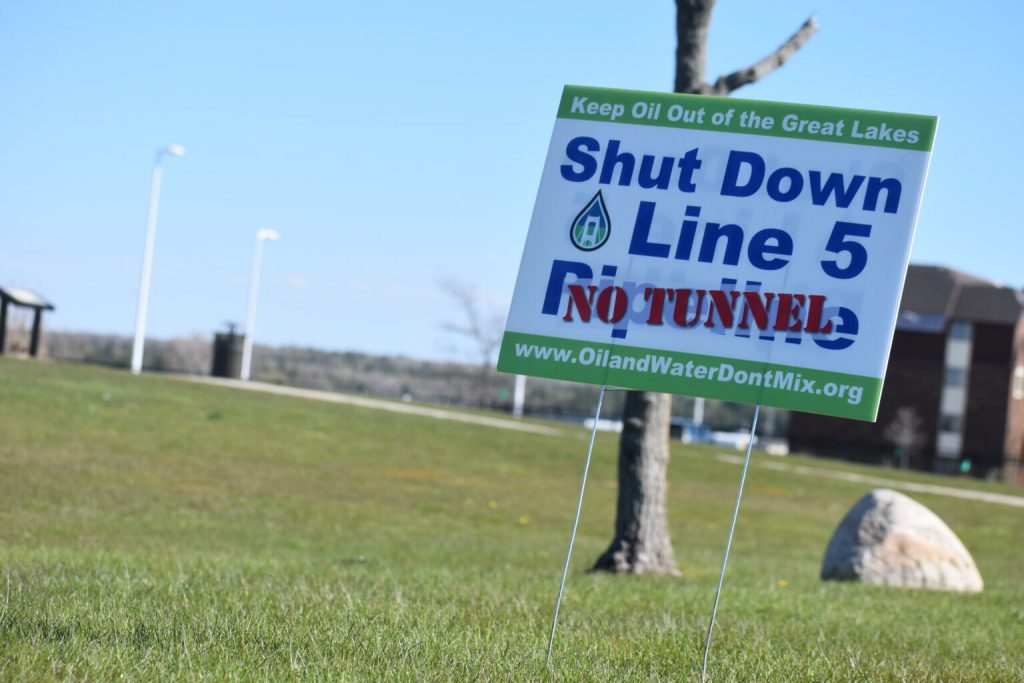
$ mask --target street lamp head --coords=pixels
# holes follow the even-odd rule
[[[172,144],[159,150],[158,157],[167,154],[179,157],[184,157],[186,153],[185,148],[178,144]]]
[[[258,240],[277,240],[279,236],[276,230],[270,229],[262,229],[258,230],[256,236]]]

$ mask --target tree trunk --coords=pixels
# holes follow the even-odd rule
[[[669,395],[641,392],[628,392],[623,412],[624,427],[619,452],[619,487],[615,537],[607,551],[599,558],[593,569],[613,572],[678,574],[667,523],[666,507],[669,425],[671,399]],[[753,83],[780,67],[807,42],[818,29],[812,15],[781,45],[771,54],[750,66],[720,77],[711,86],[705,81],[707,36],[715,0],[677,0],[677,42],[675,80],[675,92],[725,96],[743,86]]]
[[[620,441],[619,482],[615,536],[610,547],[598,559],[592,570],[620,573],[646,574],[650,573],[679,575],[668,529],[666,500],[667,488],[666,476],[669,457],[668,441],[671,399],[667,394],[631,391],[627,393],[623,414],[623,429]]]
[[[669,459],[669,427],[672,397],[667,394],[629,391],[623,409],[623,430],[620,442],[618,499],[614,537],[610,546],[598,559],[592,570],[620,573],[649,573],[679,575],[667,521],[667,471]],[[677,39],[675,92],[699,92],[705,82],[707,36],[714,0],[677,0]]]
[[[701,93],[705,84],[706,60],[706,48],[710,21],[715,0],[677,0],[677,20],[676,25],[677,41],[675,77],[674,91],[681,93]]]

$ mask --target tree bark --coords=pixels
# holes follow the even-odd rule
[[[666,499],[671,397],[666,394],[629,391],[623,409],[623,428],[619,453],[619,482],[615,534],[610,546],[598,559],[592,570],[620,573],[647,573],[679,575],[668,527]],[[674,90],[681,93],[726,95],[738,88],[756,81],[780,66],[818,30],[813,15],[784,43],[770,55],[755,64],[718,79],[713,86],[705,82],[707,37],[715,0],[677,0],[677,46]]]
[[[710,22],[715,0],[677,0],[677,19],[676,23],[677,41],[675,78],[674,91],[680,93],[701,93],[705,84],[706,62],[706,49]]]
[[[699,90],[693,91],[703,94],[725,96],[743,86],[756,82],[769,73],[780,67],[808,41],[818,29],[816,20],[812,14],[797,31],[771,54],[760,61],[743,69],[738,70],[727,75],[719,77],[713,85],[703,84]]]
[[[669,458],[668,440],[671,400],[668,394],[629,391],[627,395],[623,412],[624,422],[620,442],[619,483],[615,535],[611,545],[598,559],[592,570],[620,573],[679,575],[667,523],[667,486],[666,475]]]
[[[619,452],[619,482],[615,534],[610,546],[598,559],[592,570],[620,573],[646,573],[680,575],[676,562],[667,520],[667,472],[669,457],[669,426],[672,397],[667,394],[629,391],[626,397],[622,414],[623,428]],[[685,93],[699,92],[705,83],[707,35],[715,0],[677,0],[677,37],[675,91]]]

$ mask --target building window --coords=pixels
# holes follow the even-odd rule
[[[945,432],[961,432],[963,424],[961,415],[951,415],[947,414],[940,417],[939,430]]]
[[[966,374],[965,370],[958,368],[946,368],[945,375],[945,386],[950,387],[963,387],[966,383]]]
[[[949,337],[953,339],[970,340],[971,338],[971,324],[966,322],[953,322],[950,327]]]
[[[1012,389],[1012,395],[1013,399],[1018,400],[1024,399],[1024,366],[1018,365],[1015,369],[1013,374]]]

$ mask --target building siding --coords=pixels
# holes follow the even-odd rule
[[[969,460],[975,476],[998,475],[1024,484],[1024,293],[946,267],[911,265],[902,295],[899,322],[893,341],[876,423],[867,423],[796,412],[790,414],[790,449],[857,461],[895,464],[896,445],[888,434],[902,409],[911,409],[916,417],[918,442],[910,464],[915,468],[944,472],[959,471],[963,459]],[[1019,367],[1018,394],[1014,396],[1015,368]]]
[[[941,335],[899,331],[895,335],[886,373],[886,378],[876,423],[843,419],[807,413],[793,412],[790,418],[790,449],[862,462],[877,463],[892,463],[896,447],[885,435],[886,430],[895,419],[899,408],[906,406],[913,407],[920,422],[921,445],[911,459],[912,467],[932,470],[935,452],[940,400],[943,382],[946,335]]]
[[[1024,483],[1024,468],[1021,463],[1024,459],[1024,399],[1013,398],[1013,370],[1017,367],[1024,367],[1024,318],[1022,318],[1015,330],[1013,360],[1010,381],[1011,386],[1008,391],[1007,425],[1004,448],[1006,455],[1006,461],[1004,465],[1004,477],[1009,480]]]
[[[974,338],[964,436],[963,456],[970,459],[974,468],[982,475],[1001,469],[1005,458],[1005,441],[1008,401],[1012,368],[1014,328],[1006,326],[980,324],[974,325]]]

